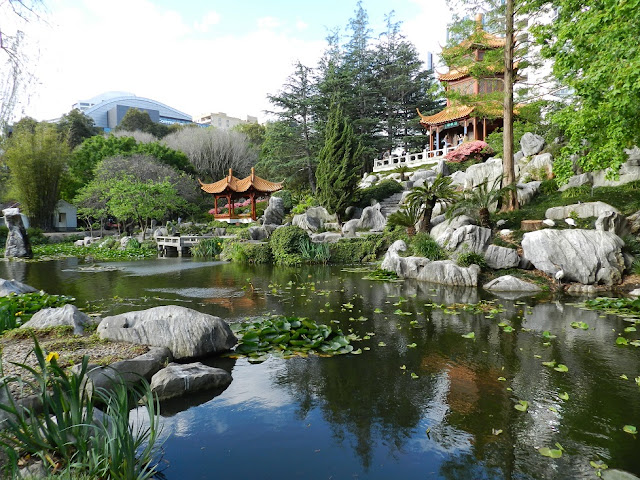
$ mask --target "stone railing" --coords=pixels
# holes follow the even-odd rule
[[[417,153],[408,153],[400,156],[392,155],[388,157],[374,161],[373,172],[380,172],[393,170],[401,166],[406,166],[410,168],[421,166],[426,164],[433,163],[434,159],[438,159],[456,148],[455,146],[451,146],[436,150],[427,150]]]

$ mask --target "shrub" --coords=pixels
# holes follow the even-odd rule
[[[272,263],[273,259],[271,248],[269,244],[265,243],[253,243],[233,241],[225,241],[223,244],[223,250],[220,255],[221,259],[230,260],[239,263],[264,264]]]
[[[33,227],[29,227],[31,228],[27,228],[27,235],[32,246],[33,245],[40,245],[49,243],[49,239],[44,234],[42,229]]]
[[[195,245],[191,248],[191,255],[195,257],[215,257],[219,255],[222,251],[223,240],[219,238],[215,237],[200,240],[200,242]]]
[[[550,180],[545,180],[541,182],[540,189],[541,193],[545,195],[549,195],[557,192],[558,190],[558,185],[556,180],[554,179],[548,179]]]
[[[273,196],[278,197],[283,199],[283,201],[285,213],[290,212],[293,207],[293,197],[290,191],[288,190],[281,190],[279,191],[274,193]]]
[[[567,189],[562,193],[562,197],[569,199],[581,198],[590,197],[592,192],[592,188],[591,185],[586,184],[576,187],[571,187]]]
[[[294,214],[301,214],[305,212],[308,208],[313,207],[318,205],[317,200],[311,195],[307,195],[295,206],[294,206],[291,212]]]
[[[140,242],[135,238],[131,238],[127,244],[126,246],[126,250],[133,250],[140,249]]]
[[[330,251],[328,243],[312,243],[309,238],[301,242],[300,249],[302,258],[308,263],[319,263],[326,264],[330,257]]]
[[[457,171],[466,171],[469,166],[470,168],[470,166],[478,163],[478,161],[474,159],[469,159],[469,160],[461,162],[446,162],[446,163],[448,169],[451,174]]]
[[[355,205],[361,208],[364,208],[371,205],[372,200],[376,200],[380,201],[402,191],[403,191],[403,186],[399,183],[393,180],[387,179],[389,180],[384,180],[373,186],[358,190],[355,202]]]
[[[433,261],[436,260],[443,260],[448,258],[447,252],[439,245],[433,237],[425,233],[419,233],[411,240],[411,248],[416,256],[425,257]]]
[[[386,231],[382,234],[373,234],[355,238],[344,238],[337,242],[329,245],[330,253],[330,263],[341,264],[345,264],[365,262],[371,262],[376,260],[387,251],[388,247],[395,241],[401,239],[408,243],[408,237],[406,233],[400,229],[396,230]]]
[[[301,250],[301,245],[303,241],[308,241],[308,235],[303,229],[297,226],[287,226],[276,229],[270,237],[270,242],[271,248],[274,258],[276,264],[291,265],[296,265],[302,263]]]
[[[108,237],[100,243],[101,248],[108,249],[114,248],[116,245],[119,246],[119,242],[116,241],[114,237]]]
[[[466,161],[470,159],[481,161],[485,158],[490,155],[492,151],[486,142],[478,140],[476,141],[464,142],[455,149],[446,154],[445,157],[446,161],[457,163]]]
[[[627,235],[623,238],[624,244],[623,251],[627,252],[636,257],[640,257],[640,239],[632,235]]]
[[[458,255],[457,260],[457,264],[462,267],[468,267],[473,264],[477,265],[481,268],[486,268],[487,266],[486,261],[483,255],[475,252],[465,252]]]

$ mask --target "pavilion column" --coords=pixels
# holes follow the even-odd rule
[[[482,140],[485,141],[487,135],[486,132],[486,118],[487,117],[483,118],[483,136]]]
[[[436,132],[436,145],[435,150],[438,150],[440,147],[440,131],[439,127],[437,127]]]
[[[477,117],[474,117],[473,120],[474,139],[474,140],[478,140],[480,139],[478,133]]]
[[[216,194],[214,197],[214,216],[218,214],[218,197]]]
[[[231,216],[235,215],[235,211],[234,202],[233,196],[230,195],[230,219],[231,217]]]
[[[464,134],[465,140],[467,140],[468,126],[468,121],[465,121],[464,124]]]
[[[257,219],[256,209],[255,196],[255,192],[253,192],[250,194],[251,204],[251,217],[253,221],[256,221]]]

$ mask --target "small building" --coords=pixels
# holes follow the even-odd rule
[[[216,113],[206,113],[194,118],[194,122],[202,126],[212,126],[219,129],[227,130],[239,125],[243,124],[258,123],[258,117],[247,115],[246,120],[236,117],[230,116],[223,112],[218,112]]]
[[[59,200],[55,208],[54,213],[53,226],[56,231],[75,231],[77,228],[77,209],[78,208],[63,200]]]

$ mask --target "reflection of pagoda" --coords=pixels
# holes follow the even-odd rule
[[[430,150],[437,150],[442,147],[441,142],[456,146],[460,141],[483,140],[492,132],[503,125],[501,102],[487,102],[479,106],[467,106],[455,100],[448,99],[445,109],[431,116],[424,116],[418,111],[420,118],[420,123],[424,128],[429,130],[430,138]],[[471,74],[471,65],[467,65],[455,67],[450,65],[448,73],[438,75],[439,79],[444,85],[445,91],[457,92],[462,95],[484,95],[494,92],[503,91],[503,73],[495,68],[487,67],[488,72],[495,71],[475,79]],[[472,65],[483,61],[486,51],[504,48],[505,40],[485,31],[482,24],[482,13],[476,17],[476,28],[474,33],[455,47],[451,47],[448,51],[459,50],[463,53],[463,58],[469,60]]]

